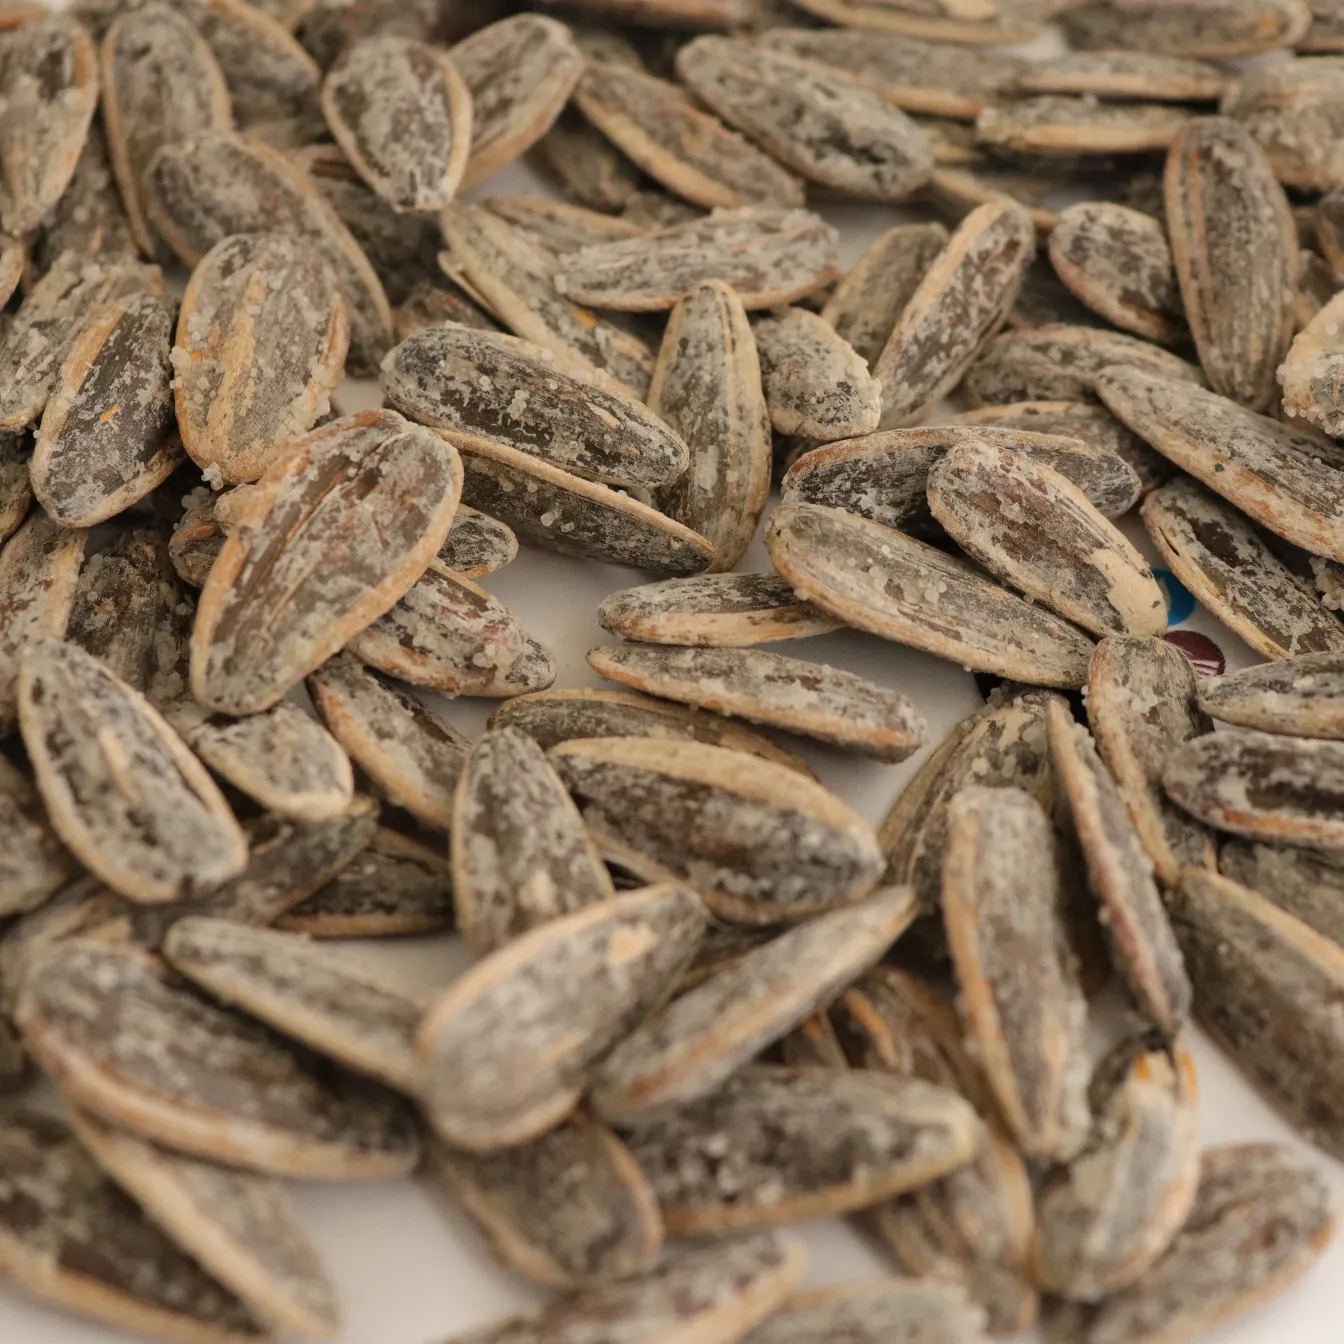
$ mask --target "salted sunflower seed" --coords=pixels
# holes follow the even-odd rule
[[[436,556],[437,563],[467,579],[475,579],[503,568],[517,558],[518,540],[505,524],[466,506],[459,506],[448,535]]]
[[[985,107],[976,120],[976,140],[1000,153],[1069,158],[1076,155],[1093,155],[1149,153],[1167,149],[1189,116],[1184,109],[1159,104],[1103,103],[1094,98],[1039,95]]]
[[[709,1097],[679,1106],[674,1113],[642,1122],[626,1139],[658,1198],[668,1232],[699,1235],[781,1224],[846,1213],[896,1195],[941,1176],[968,1161],[981,1137],[981,1125],[970,1105],[954,1093],[925,1083],[867,1071],[836,1071],[755,1065],[736,1073]]]
[[[966,376],[965,391],[976,406],[1035,400],[1097,401],[1099,377],[1112,366],[1132,366],[1140,373],[1166,383],[1196,386],[1202,381],[1199,371],[1182,359],[1147,342],[1122,334],[1100,329],[1062,324],[1005,333],[992,340]]]
[[[545,749],[576,738],[642,737],[672,741],[696,741],[733,750],[798,771],[810,777],[812,773],[795,755],[742,725],[713,714],[632,693],[605,690],[567,689],[524,695],[504,703],[490,718],[489,727],[515,727],[531,735]]]
[[[562,742],[549,754],[603,853],[647,880],[682,880],[692,884],[717,916],[747,923],[772,923],[814,915],[857,900],[875,886],[882,862],[871,828],[831,793],[797,771],[720,747],[687,741],[618,738]]]
[[[568,106],[531,149],[532,162],[550,178],[557,181],[571,198],[595,210],[619,211],[639,192],[641,172],[608,138],[574,108]]]
[[[1331,941],[1344,946],[1344,865],[1338,852],[1296,846],[1274,845],[1229,838],[1219,847],[1218,872],[1262,897]]]
[[[604,629],[622,638],[646,643],[727,648],[809,637],[839,629],[841,623],[796,597],[791,587],[777,575],[726,573],[655,582],[612,593],[599,604],[598,619]]]
[[[915,907],[909,889],[895,888],[876,893],[853,908],[831,912],[779,936],[675,999],[620,1041],[595,1071],[590,1102],[597,1113],[618,1126],[657,1126],[672,1112],[711,1096],[748,1061],[793,1029],[876,962],[907,927]],[[672,1225],[671,1230],[711,1230]],[[733,1225],[724,1221],[714,1231]],[[663,1160],[676,1160],[671,1152]]]
[[[417,1057],[421,1068],[420,1100],[438,1136],[458,1147],[487,1151],[533,1140],[564,1118],[577,1104],[595,1062],[666,996],[704,932],[705,912],[696,896],[684,887],[663,884],[604,901],[541,924],[473,965],[426,1013],[417,1036]]]
[[[1061,15],[1060,20],[1071,46],[1085,50],[1114,48],[1165,53],[1171,56],[1208,60],[1221,60],[1257,54],[1292,45],[1304,34],[1311,21],[1310,9],[1299,0],[1211,0],[1189,9],[1165,3],[1104,4],[1094,0]]]
[[[216,515],[216,502],[220,497],[205,491],[206,498],[193,500],[172,533],[169,542],[169,558],[178,577],[185,583],[196,588],[203,586],[213,564],[224,544],[225,536],[223,527]]]
[[[1204,371],[1215,391],[1263,411],[1275,393],[1275,373],[1293,337],[1292,295],[1295,289],[1297,253],[1296,230],[1288,203],[1263,151],[1245,128],[1229,118],[1193,119],[1172,145],[1165,176],[1166,220],[1185,312]]]
[[[274,922],[278,928],[316,938],[370,938],[428,934],[450,929],[454,923],[449,862],[440,852],[388,828],[376,828],[367,845],[301,901],[290,905]]]
[[[1285,411],[1296,418],[1319,424],[1326,433],[1333,435],[1344,432],[1344,346],[1339,337],[1340,320],[1344,313],[1344,301],[1337,296],[1331,298],[1310,320],[1295,337],[1277,373],[1283,392],[1282,404]]]
[[[1206,829],[1168,799],[1160,781],[1168,753],[1213,728],[1203,709],[1194,670],[1186,655],[1164,640],[1114,636],[1100,642],[1092,655],[1086,691],[1089,723],[1099,752],[1124,800],[1131,821],[1160,881],[1173,886],[1183,866],[1213,866],[1212,845]]]
[[[532,237],[557,256],[570,253],[586,246],[642,235],[646,231],[638,225],[584,206],[544,196],[489,196],[480,202],[488,211]]]
[[[330,394],[343,374],[350,333],[349,311],[332,274],[303,239],[279,233],[241,233],[221,240],[196,265],[184,295],[172,355],[176,416],[184,447],[195,463],[227,485],[255,480],[328,410]]]
[[[63,1121],[14,1108],[0,1118],[0,1175],[7,1194],[0,1206],[1,1275],[30,1296],[112,1327],[161,1340],[194,1340],[204,1344],[252,1344],[266,1337],[266,1330],[239,1299],[221,1285],[108,1178]]]
[[[1344,660],[1338,652],[1311,655],[1255,666],[1217,677],[1202,679],[1199,693],[1200,705],[1204,712],[1224,722],[1266,732],[1314,738],[1344,739],[1344,719],[1340,718],[1344,702]]]
[[[561,262],[556,253],[522,230],[481,206],[453,204],[442,212],[441,223],[455,272],[511,330],[553,356],[552,363],[578,375],[606,375],[636,400],[646,395],[654,359],[643,341],[599,315],[576,304],[557,291],[553,278]]]
[[[1081,631],[1024,601],[960,561],[893,530],[834,508],[791,502],[777,509],[768,522],[764,541],[777,570],[801,596],[852,626],[978,670],[1045,685],[1075,686],[1083,684],[1092,643]]]
[[[65,251],[73,251],[85,256],[101,254],[133,257],[137,248],[111,165],[107,142],[100,119],[94,119],[90,127],[69,185],[45,218],[31,245],[31,264],[43,275]],[[111,97],[103,83],[104,117]]]
[[[453,860],[453,888],[458,928],[477,955],[489,953],[546,921],[615,897],[614,887],[577,809],[539,744],[524,732],[507,726],[489,731],[472,746],[457,785],[452,817],[450,852]]]
[[[948,941],[961,989],[959,1006],[1004,1119],[1025,1154],[1066,1161],[1085,1143],[1091,1117],[1087,1097],[1086,1002],[1077,981],[1059,907],[1059,872],[1050,858],[1055,843],[1047,815],[1031,796],[1019,790],[977,787],[964,789],[950,802],[947,847],[942,870],[942,902]]]
[[[939,223],[898,225],[881,235],[840,279],[822,309],[821,315],[870,367],[874,366],[905,308],[926,272],[948,243],[948,231]]]
[[[1162,50],[1084,50],[1042,61],[1019,64],[1011,91],[1024,94],[1092,95],[1101,98],[1187,102],[1216,101],[1228,86],[1228,76],[1217,67],[1191,58],[1165,54]]]
[[[1328,651],[1344,651],[1344,626],[1273,553],[1243,515],[1184,476],[1155,490],[1142,505],[1141,517],[1164,562],[1201,603],[1266,658],[1275,659]]]
[[[671,311],[649,391],[648,407],[686,441],[690,464],[679,478],[659,491],[659,504],[669,516],[706,537],[714,545],[713,570],[728,570],[738,562],[753,538],[768,496],[771,470],[770,425],[756,342],[740,299],[728,285],[713,281],[693,288]]]
[[[729,648],[680,648],[650,645],[629,644],[591,649],[587,657],[590,666],[602,676],[634,690],[793,732],[890,763],[903,760],[922,745],[928,726],[905,697],[854,674],[823,664],[751,649]]]
[[[882,386],[882,426],[889,428],[911,422],[956,386],[1011,307],[1035,247],[1035,233],[1026,212],[1014,203],[998,199],[979,207],[962,221],[907,302],[873,369]]]
[[[192,638],[192,689],[199,702],[222,713],[255,713],[277,702],[285,692],[398,600],[415,581],[446,538],[461,487],[461,464],[455,451],[438,436],[388,411],[370,410],[311,432],[250,492],[202,591]]]
[[[1266,733],[1242,728],[1232,728],[1195,739],[1168,756],[1162,779],[1169,795],[1189,812],[1213,827],[1256,840],[1344,848],[1344,747],[1334,742]]]
[[[31,782],[18,768],[5,761],[0,761],[0,859],[0,912],[6,917],[25,913],[39,907],[69,881],[77,871],[76,862],[60,842],[50,824],[40,799]]]
[[[32,438],[28,432],[23,430],[12,432],[0,431],[0,546],[16,531],[25,518],[33,499],[29,466],[32,449]]]
[[[503,1262],[533,1281],[570,1291],[647,1273],[658,1263],[663,1245],[663,1223],[655,1195],[631,1152],[614,1133],[586,1116],[578,1115],[532,1142],[497,1153],[472,1153],[431,1141],[427,1148],[427,1176],[456,1204],[464,1208],[489,1236],[494,1250]]]
[[[498,323],[456,282],[439,272],[435,278],[420,280],[411,285],[393,311],[394,338],[398,343],[423,328],[455,323],[484,330],[500,330]]]
[[[641,404],[609,383],[566,370],[546,349],[516,338],[456,326],[418,331],[393,349],[382,366],[381,387],[390,404],[418,421],[444,431],[457,444],[474,453],[500,447],[527,454],[581,476],[618,485],[658,486],[675,478],[686,468],[689,452],[679,436]]]
[[[770,155],[810,180],[854,196],[890,202],[905,199],[928,181],[933,165],[931,145],[916,123],[875,91],[846,79],[838,79],[816,67],[740,39],[708,35],[694,39],[676,53],[676,72],[698,97],[727,122],[761,145]]]
[[[1086,866],[1088,882],[1097,899],[1099,920],[1107,936],[1112,959],[1141,1013],[1169,1036],[1174,1035],[1189,1013],[1191,989],[1153,877],[1152,867],[1116,784],[1099,757],[1088,729],[1075,722],[1065,703],[1057,701],[1047,707],[1046,720],[1052,762]]]
[[[1287,1148],[1269,1143],[1211,1149],[1202,1156],[1197,1195],[1184,1229],[1163,1258],[1137,1283],[1092,1306],[1072,1305],[1062,1308],[1050,1322],[1049,1337],[1055,1344],[1146,1344],[1189,1339],[1278,1295],[1306,1272],[1335,1233],[1335,1220],[1330,1193],[1321,1178]]]
[[[990,5],[981,0],[952,0],[945,4],[911,4],[909,0],[807,0],[799,7],[834,24],[849,27],[887,31],[922,40],[959,43],[973,46],[1029,43],[1039,35],[1042,25],[1041,5],[1021,0],[1000,0]]]
[[[52,14],[33,18],[6,34],[0,50],[0,161],[0,221],[5,231],[19,237],[35,229],[69,185],[98,100],[97,54],[87,29],[68,15]]]
[[[583,249],[564,259],[555,280],[558,290],[580,303],[626,311],[653,311],[670,309],[695,286],[717,279],[733,288],[745,307],[752,309],[789,304],[819,289],[838,276],[836,231],[810,211],[759,206],[717,211],[706,217],[665,228],[640,238]]]
[[[322,1338],[332,1336],[341,1324],[336,1292],[302,1226],[290,1196],[276,1180],[184,1156],[76,1110],[71,1117],[75,1135],[97,1163],[175,1242],[246,1306],[257,1319],[276,1329]]]
[[[941,210],[959,219],[985,204],[997,202],[1005,197],[1024,208],[1038,234],[1047,235],[1058,223],[1058,209],[1050,203],[1057,194],[1058,183],[1050,176],[990,160],[977,160],[969,164],[936,164],[927,192],[932,203]]]
[[[669,1248],[657,1268],[643,1276],[561,1297],[538,1314],[513,1318],[500,1324],[458,1334],[444,1344],[582,1344],[619,1340],[624,1344],[665,1344],[680,1337],[702,1344],[733,1344],[773,1313],[803,1276],[808,1262],[804,1244],[765,1232],[720,1239],[704,1245],[682,1244]]]

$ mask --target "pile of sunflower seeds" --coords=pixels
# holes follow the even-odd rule
[[[477,1223],[505,1266],[557,1293],[539,1313],[456,1336],[457,1344],[966,1344],[1041,1324],[1054,1344],[1175,1344],[1288,1288],[1334,1233],[1327,1182],[1293,1150],[1267,1143],[1200,1150],[1187,1026],[1193,1016],[1302,1136],[1344,1159],[1344,446],[1344,135],[1344,2],[1319,0],[597,0],[563,17],[488,0],[84,0],[59,15],[19,0],[0,14],[0,1251],[5,1286],[142,1337],[210,1344],[338,1332],[341,1306],[282,1182],[419,1176]],[[477,581],[513,561],[521,543],[645,572],[597,611],[613,640],[587,656],[611,690],[556,689],[556,656]],[[992,680],[988,702],[937,743],[907,697],[843,669],[761,648],[848,628],[930,653]],[[1118,520],[1135,513],[1167,568],[1266,662],[1205,677],[1168,641],[1165,592]],[[770,729],[892,764],[930,749],[877,831],[828,790]],[[398,986],[323,942],[457,931],[476,961],[443,993]],[[890,1255],[891,1277],[800,1294],[807,1250],[784,1225],[849,1215]],[[899,203],[891,225],[846,273],[818,201]],[[524,155],[565,198],[467,193]],[[1109,1049],[1094,1059],[1095,997],[1113,980],[1128,1005]],[[443,717],[441,696],[501,701],[474,742]],[[378,375],[382,406],[344,415],[332,395],[344,375]],[[63,1120],[22,1101],[38,1074],[60,1090]],[[1012,54],[1051,27],[1071,49],[1049,60]],[[774,573],[734,573],[761,527]]]

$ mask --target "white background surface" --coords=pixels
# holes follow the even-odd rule
[[[542,1299],[538,1291],[496,1264],[471,1223],[409,1180],[396,1183],[295,1186],[301,1213],[342,1299],[345,1323],[338,1344],[425,1344],[526,1308]],[[524,548],[513,565],[479,582],[515,610],[529,631],[557,653],[559,687],[601,685],[584,660],[587,649],[613,640],[596,622],[596,605],[609,593],[650,579],[638,572]],[[958,667],[858,632],[839,632],[809,640],[771,645],[772,651],[840,666],[902,692],[929,721],[929,747],[937,744],[953,723],[982,704],[972,677]],[[1202,1338],[1210,1344],[1340,1344],[1344,1337],[1344,1247],[1344,1240],[1331,1247],[1301,1284],[1276,1301]],[[1207,1145],[1262,1139],[1284,1140],[1309,1153],[1344,1203],[1344,1167],[1297,1139],[1197,1030],[1190,1041],[1200,1076],[1202,1142]],[[894,767],[828,750],[803,739],[787,740],[830,788],[876,825],[930,748]],[[891,1273],[892,1265],[846,1224],[832,1220],[799,1228],[811,1251],[810,1287]],[[0,1344],[107,1344],[123,1336],[22,1301],[0,1284]],[[374,955],[392,974],[429,986],[448,982],[468,963],[463,949],[448,940],[410,940],[397,944],[334,944],[355,956]],[[886,207],[822,208],[841,228],[846,265],[899,216]],[[1243,643],[1199,609],[1185,626],[1210,632],[1235,668],[1256,660]],[[543,188],[527,170],[515,165],[472,195],[533,193]],[[446,704],[451,721],[471,736],[481,731],[494,702],[464,700]],[[347,411],[377,403],[370,384],[347,384],[339,394]],[[758,539],[739,569],[768,572],[768,558]],[[1153,558],[1134,518],[1124,529]]]

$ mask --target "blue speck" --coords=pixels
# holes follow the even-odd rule
[[[1164,568],[1154,567],[1153,572],[1165,595],[1168,612],[1168,626],[1172,627],[1180,624],[1189,618],[1195,607],[1195,601],[1188,589],[1180,582],[1172,572]]]

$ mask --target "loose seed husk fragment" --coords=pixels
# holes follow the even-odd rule
[[[605,856],[650,881],[668,879],[690,882],[717,916],[744,923],[763,924],[805,918],[859,900],[876,885],[882,860],[870,827],[826,789],[796,771],[717,746],[636,738],[565,741],[551,750],[551,758]]]
[[[767,526],[764,542],[777,569],[799,595],[850,625],[976,669],[1039,684],[1069,687],[1083,684],[1092,643],[1081,631],[1015,596],[964,563],[893,530],[834,508],[791,502],[776,509]]]
[[[1344,654],[1323,652],[1251,667],[1201,681],[1199,692],[1200,706],[1205,713],[1221,721],[1266,732],[1344,741]]]
[[[218,1007],[169,980],[157,960],[140,951],[74,939],[45,950],[36,971],[26,978],[15,1017],[35,1058],[58,1080],[70,1101],[105,1120],[189,1154],[272,1174],[309,1179],[384,1179],[405,1174],[417,1164],[419,1143],[411,1116],[393,1094],[370,1082],[331,1070],[259,1024]]]
[[[1141,505],[1142,520],[1165,563],[1198,599],[1265,658],[1275,659],[1328,651],[1344,651],[1344,625],[1315,599],[1314,594],[1278,559],[1243,515],[1186,477],[1180,477],[1155,491]]]
[[[596,1071],[590,1102],[597,1113],[616,1125],[640,1128],[659,1125],[671,1113],[712,1095],[748,1061],[793,1029],[880,958],[908,925],[915,908],[909,888],[887,888],[851,908],[831,912],[776,937],[675,999],[618,1043]],[[968,1134],[968,1155],[975,1139]]]
[[[1078,983],[1060,912],[1058,864],[1050,861],[1055,842],[1047,815],[1031,796],[1020,790],[976,787],[964,788],[950,804],[947,847],[942,872],[942,903],[947,936],[962,993],[959,1006],[1004,1119],[1026,1155],[1064,1161],[1075,1155],[1085,1142],[1091,1118],[1087,1097],[1086,1002]]]
[[[445,1142],[477,1152],[510,1147],[538,1138],[574,1110],[595,1063],[665,998],[699,942],[707,916],[698,898],[687,888],[666,883],[589,906],[540,925],[476,963],[425,1015],[416,1042],[421,1073],[420,1100],[430,1124]]]
[[[1254,892],[1331,941],[1344,945],[1344,863],[1337,852],[1296,846],[1274,845],[1229,838],[1219,847],[1218,872]]]
[[[641,1124],[627,1138],[634,1156],[649,1179],[670,1233],[703,1235],[787,1223],[851,1212],[925,1184],[968,1162],[982,1138],[981,1124],[969,1104],[949,1089],[867,1070],[843,1071],[756,1065],[740,1070],[711,1095]]]

